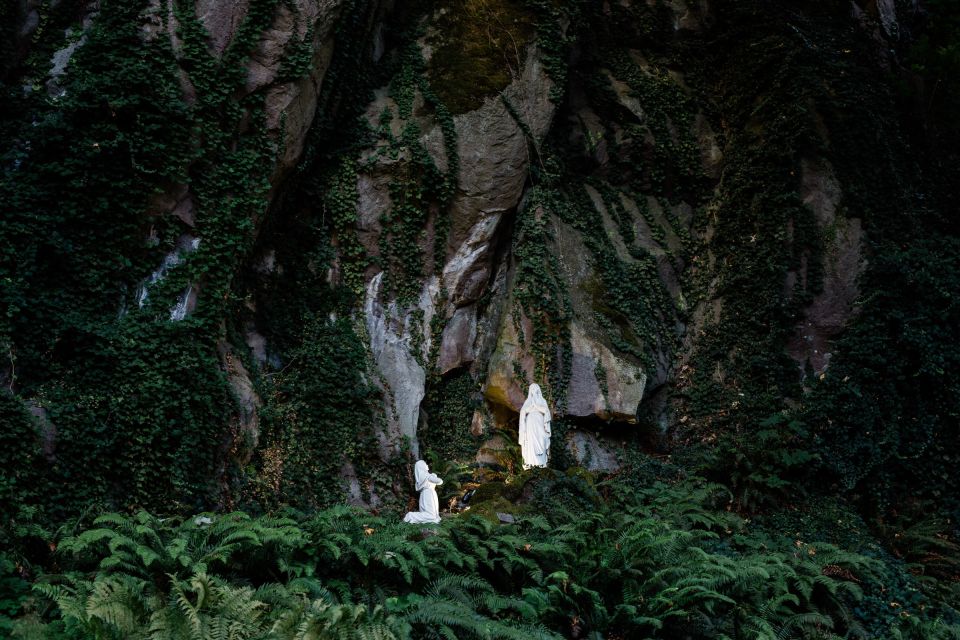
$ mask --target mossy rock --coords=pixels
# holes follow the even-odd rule
[[[575,466],[568,469],[565,474],[569,478],[579,478],[588,483],[591,487],[595,487],[597,478],[596,474],[584,467],[580,466]]]
[[[470,504],[475,505],[495,500],[502,497],[508,500],[516,499],[520,493],[519,488],[515,485],[509,485],[504,482],[487,482],[478,488],[471,499]]]
[[[472,504],[469,511],[465,512],[465,516],[471,516],[480,517],[497,524],[502,524],[497,513],[506,513],[518,517],[531,512],[530,507],[516,504],[507,499],[503,496],[498,496],[493,499],[477,504]]]
[[[479,108],[486,97],[496,95],[509,84],[513,76],[518,74],[523,65],[526,46],[533,38],[535,31],[532,13],[519,0],[466,0],[456,3],[444,3],[434,22],[435,34],[429,41],[434,50],[430,63],[429,78],[433,89],[452,114],[460,114]]]

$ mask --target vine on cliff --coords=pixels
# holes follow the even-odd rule
[[[191,7],[175,4],[180,46],[175,53],[165,31],[150,37],[141,28],[141,2],[117,0],[103,4],[69,63],[58,98],[42,105],[33,92],[23,96],[25,120],[5,129],[13,138],[14,154],[0,184],[8,211],[0,230],[12,252],[3,265],[4,340],[18,364],[10,374],[10,388],[44,408],[57,432],[54,458],[49,475],[51,501],[66,513],[76,506],[104,501],[117,506],[136,504],[162,509],[213,504],[218,500],[218,457],[225,431],[236,409],[218,359],[217,344],[222,338],[221,317],[230,303],[230,285],[238,264],[252,246],[253,230],[265,207],[268,184],[261,167],[272,165],[278,145],[266,138],[262,91],[244,97],[247,57],[274,14],[274,0],[253,1],[230,46],[218,57],[208,50],[207,34]],[[165,209],[160,194],[184,190],[174,185],[190,185],[189,222],[151,213]],[[200,290],[195,313],[179,322],[170,322],[170,308]],[[165,261],[168,266],[143,295],[134,295],[138,283]],[[196,103],[187,104],[182,97],[185,81],[196,92]],[[199,236],[195,251],[183,251],[183,243]]]

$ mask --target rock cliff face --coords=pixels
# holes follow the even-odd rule
[[[882,207],[857,199],[869,185],[860,164],[873,127],[897,136],[883,69],[901,69],[895,53],[878,53],[876,45],[906,37],[893,1],[826,8],[757,3],[634,0],[564,7],[519,0],[472,0],[401,7],[373,0],[250,0],[232,3],[117,0],[20,6],[14,55],[4,68],[5,88],[18,94],[2,133],[13,149],[3,165],[19,225],[4,231],[17,256],[6,263],[5,383],[35,418],[39,453],[68,474],[83,447],[152,452],[157,467],[137,477],[136,502],[157,498],[147,484],[167,456],[189,448],[202,468],[177,471],[198,502],[246,500],[319,502],[325,473],[344,476],[341,489],[359,502],[393,491],[398,465],[429,452],[471,460],[495,430],[508,438],[530,382],[540,382],[556,413],[556,452],[610,471],[618,466],[618,440],[604,436],[610,427],[633,429],[663,447],[721,429],[738,431],[766,415],[799,403],[838,355],[837,339],[862,314],[872,235],[885,228]],[[107,95],[103,85],[125,81],[107,55],[141,60],[134,83]],[[859,86],[869,86],[879,105],[852,125],[850,108]],[[99,494],[114,499],[128,480],[95,470]],[[878,175],[893,175],[906,152],[896,148],[871,165]],[[895,195],[908,198],[914,178],[900,174]],[[52,148],[61,140],[70,147],[62,168]],[[69,187],[62,201],[43,190]],[[109,419],[107,435],[91,426]],[[94,193],[113,184],[120,194]]]

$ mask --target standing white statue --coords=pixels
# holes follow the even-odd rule
[[[551,430],[551,414],[538,384],[530,384],[528,395],[520,411],[519,424],[519,439],[524,468],[537,467],[543,467],[547,465],[550,446]]]
[[[416,524],[425,523],[440,523],[438,495],[434,487],[443,484],[443,480],[434,474],[430,473],[427,462],[420,460],[415,463],[414,467],[416,488],[419,492],[419,511],[407,513],[404,518],[404,522]]]

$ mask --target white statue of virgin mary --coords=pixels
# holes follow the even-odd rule
[[[543,467],[547,465],[550,446],[551,430],[551,414],[538,384],[530,384],[528,396],[521,408],[519,420],[519,439],[524,468],[534,467]]]
[[[427,463],[422,460],[418,460],[414,467],[416,488],[419,492],[419,511],[407,513],[404,518],[404,522],[415,524],[440,522],[438,495],[434,487],[443,484],[443,480],[434,474],[430,473]]]

